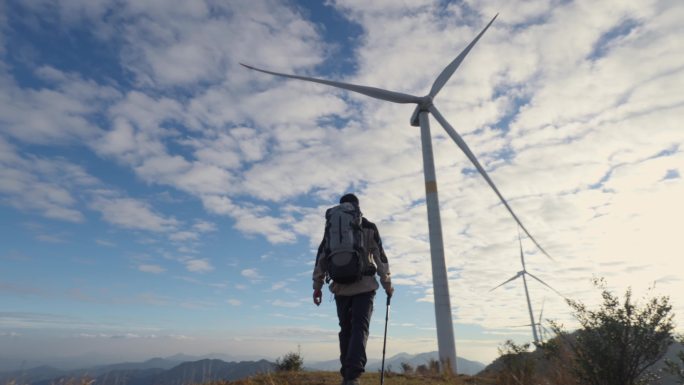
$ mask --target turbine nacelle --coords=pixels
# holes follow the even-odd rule
[[[420,101],[417,105],[410,119],[411,126],[418,127],[420,126],[419,117],[420,112],[429,112],[432,105],[433,107],[433,97],[429,94],[422,97]]]

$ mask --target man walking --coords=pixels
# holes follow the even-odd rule
[[[340,198],[340,206],[329,209],[326,215],[326,230],[318,251],[313,276],[313,301],[318,307],[322,300],[322,285],[332,279],[330,290],[335,296],[340,329],[339,336],[342,385],[360,385],[359,377],[365,370],[366,358],[366,347],[375,294],[379,286],[374,274],[379,275],[381,284],[387,295],[391,297],[394,290],[391,284],[389,266],[376,225],[361,216],[358,198],[353,194],[346,194]],[[356,238],[361,238],[363,247],[355,247],[362,252],[360,265],[362,269],[357,278],[350,280],[337,278],[341,273],[333,274],[331,258],[338,235],[341,244],[344,231],[340,232],[335,226],[343,221],[338,218],[331,222],[332,211],[340,207],[348,208],[347,212],[355,212],[360,223],[360,234]],[[334,240],[330,239],[331,228],[337,230]]]

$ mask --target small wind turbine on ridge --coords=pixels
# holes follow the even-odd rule
[[[534,340],[536,345],[540,345],[540,339],[538,334],[531,303],[528,287],[526,276],[529,276],[550,289],[563,298],[566,298],[552,287],[539,278],[527,271],[525,262],[520,233],[518,232],[522,270],[508,280],[489,290],[490,292],[522,276],[528,308],[530,319],[530,324],[525,326],[531,326]],[[542,310],[539,317],[539,325],[541,329],[541,319],[543,311],[543,303],[542,305]]]
[[[551,258],[530,233],[515,213],[463,139],[441,114],[434,104],[435,98],[474,46],[498,16],[497,13],[467,47],[441,72],[434,82],[428,94],[424,96],[418,96],[366,86],[310,77],[282,73],[265,70],[241,63],[244,67],[267,74],[318,83],[355,92],[381,100],[404,104],[417,104],[410,121],[412,126],[420,126],[428,221],[432,269],[439,358],[443,368],[449,368],[456,373],[456,356],[451,308],[445,259],[434,162],[429,121],[429,113],[433,116],[476,168],[520,227],[544,255]]]

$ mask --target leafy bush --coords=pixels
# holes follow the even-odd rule
[[[529,384],[534,383],[535,369],[535,361],[528,351],[531,344],[516,345],[512,340],[507,340],[502,346],[498,348],[504,368],[498,373],[498,383],[502,385],[510,385]]]
[[[290,352],[280,358],[276,359],[276,370],[279,371],[297,372],[303,370],[303,359],[300,353]]]
[[[603,301],[598,310],[590,310],[580,301],[566,300],[574,312],[574,316],[582,326],[573,337],[562,330],[562,326],[552,322],[552,329],[566,341],[574,356],[574,371],[580,383],[590,385],[634,385],[643,383],[648,380],[649,374],[647,370],[664,356],[669,346],[673,341],[672,332],[674,328],[672,309],[668,296],[649,298],[643,306],[633,301],[631,288],[626,291],[623,302],[608,290],[604,279],[594,279],[594,285],[601,290]]]
[[[414,369],[413,366],[406,362],[402,362],[401,365],[401,369],[403,374],[406,375],[410,375],[414,373]]]

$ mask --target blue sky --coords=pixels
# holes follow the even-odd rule
[[[679,318],[684,311],[680,230],[684,224],[681,117],[684,110],[683,6],[677,1],[602,2],[560,1],[355,1],[303,2],[268,0],[223,2],[205,1],[9,1],[0,4],[0,357],[34,360],[85,354],[124,359],[218,352],[241,358],[279,356],[300,346],[306,360],[332,359],[337,355],[335,310],[328,294],[320,308],[311,305],[311,270],[326,208],[349,190],[359,194],[365,215],[378,224],[389,256],[397,289],[390,328],[389,353],[436,351],[426,214],[418,130],[408,124],[413,107],[388,104],[313,84],[278,79],[239,67],[239,61],[282,72],[324,77],[422,95],[440,72],[497,12],[500,16],[437,98],[436,105],[468,143],[531,232],[557,262],[551,262],[524,240],[530,270],[569,297],[596,304],[598,296],[589,283],[593,276],[604,276],[617,292],[631,285],[639,294],[655,284],[655,293],[670,295]],[[504,340],[529,341],[528,320],[520,281],[487,292],[519,270],[516,225],[464,156],[433,121],[433,134],[458,354],[487,363]],[[544,301],[544,316],[573,325],[566,305],[555,294],[531,283],[533,306],[538,310]],[[379,300],[368,346],[371,358],[381,355],[382,318]]]

